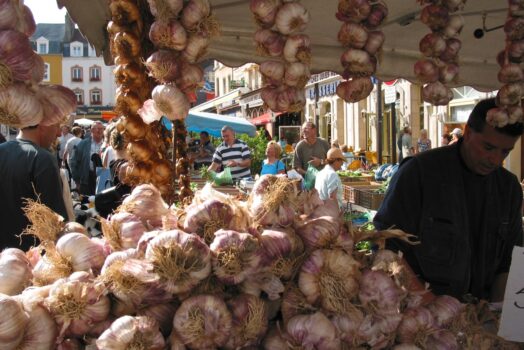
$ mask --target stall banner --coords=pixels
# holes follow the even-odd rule
[[[502,313],[498,335],[506,340],[518,342],[524,342],[524,255],[524,248],[515,246],[513,250],[512,255],[512,260],[504,298]]]

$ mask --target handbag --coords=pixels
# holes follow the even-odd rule
[[[95,200],[94,202],[95,208],[100,215],[105,218],[121,205],[123,201],[123,197],[126,193],[122,186],[119,184],[116,185],[103,190],[95,195]]]

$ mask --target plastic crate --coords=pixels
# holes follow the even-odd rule
[[[371,185],[372,186],[367,186],[355,188],[355,194],[354,196],[356,200],[355,204],[368,209],[373,210],[377,210],[380,206],[384,200],[385,194],[376,192],[376,190],[381,186]]]

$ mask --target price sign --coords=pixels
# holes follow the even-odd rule
[[[384,100],[385,104],[390,104],[395,102],[396,98],[396,89],[394,85],[386,85],[384,88]]]
[[[524,342],[524,255],[524,247],[514,247],[512,254],[512,260],[504,298],[502,313],[498,335],[506,340],[518,342]]]

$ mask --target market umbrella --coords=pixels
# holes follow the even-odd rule
[[[466,2],[464,9],[458,13],[465,17],[465,25],[461,35],[462,47],[459,55],[461,70],[457,86],[472,86],[480,90],[494,90],[500,87],[497,77],[499,68],[496,62],[496,55],[505,47],[505,36],[502,29],[491,30],[504,24],[508,7],[507,0],[471,0]],[[419,20],[421,7],[415,0],[387,0],[389,14],[385,24],[381,27],[386,37],[376,76],[385,81],[395,78],[403,78],[414,81],[413,65],[421,56],[418,45],[420,40],[430,30]],[[220,24],[221,31],[220,36],[212,41],[206,58],[216,59],[229,66],[237,66],[250,62],[259,63],[266,59],[256,53],[252,37],[257,28],[249,9],[249,1],[225,0],[211,0],[212,8]],[[341,73],[342,69],[339,59],[343,49],[337,41],[337,33],[342,23],[335,18],[338,1],[301,0],[312,16],[306,31],[312,41],[312,73],[331,71]],[[58,0],[58,4],[66,7],[73,20],[78,24],[79,28],[98,52],[103,52],[107,62],[111,61],[108,39],[105,29],[110,17],[107,0]],[[479,28],[484,35],[478,40],[473,33]],[[484,24],[487,31],[483,32]]]
[[[85,118],[82,118],[74,120],[74,124],[75,123],[81,126],[86,127],[91,126],[94,122],[95,121]]]
[[[221,128],[227,125],[233,128],[234,131],[238,134],[246,134],[252,137],[256,136],[256,127],[250,122],[243,118],[217,114],[204,112],[193,112],[191,111],[185,120],[188,131],[197,132],[206,131],[211,135],[217,137],[221,137]]]

